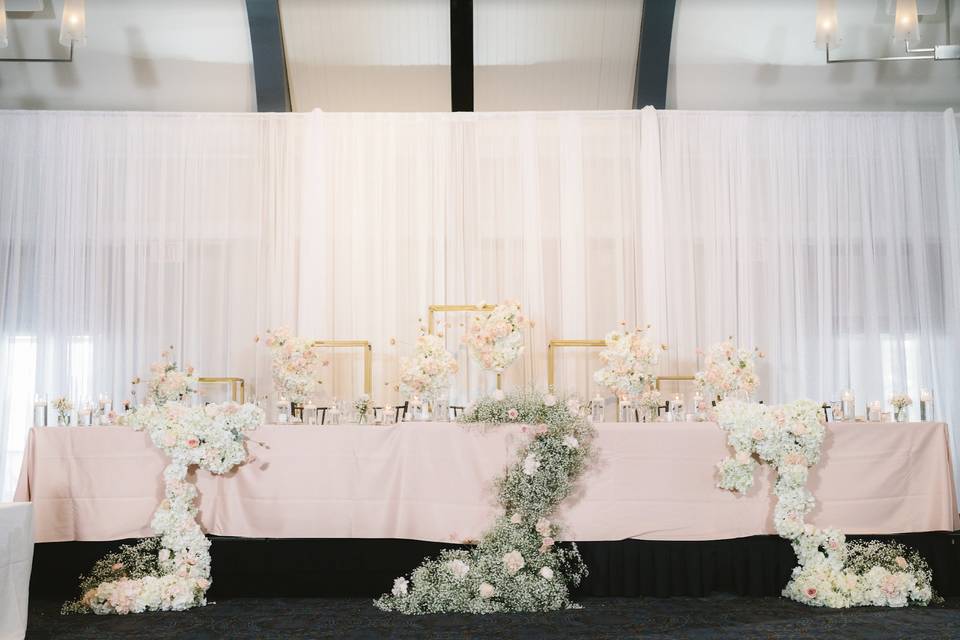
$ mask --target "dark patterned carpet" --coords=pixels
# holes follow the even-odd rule
[[[367,599],[299,598],[228,598],[201,609],[179,613],[157,613],[122,616],[60,616],[60,601],[36,600],[31,605],[27,639],[181,639],[202,640],[219,638],[240,639],[359,638],[583,638],[785,638],[960,638],[960,598],[950,599],[942,606],[893,610],[865,608],[838,611],[809,608],[781,598],[754,598],[715,596],[707,598],[583,598],[584,609],[545,614],[470,616],[453,615],[412,617],[378,612]]]

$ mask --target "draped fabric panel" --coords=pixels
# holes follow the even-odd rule
[[[517,299],[535,324],[526,334],[527,352],[505,374],[506,387],[545,386],[547,340],[601,337],[619,324],[651,324],[654,338],[669,345],[660,373],[691,374],[698,368],[697,350],[729,335],[763,350],[761,398],[771,403],[806,396],[825,401],[852,387],[860,405],[898,391],[934,390],[938,421],[959,416],[960,157],[953,113],[697,113],[644,111],[610,112],[246,115],[34,112],[0,112],[0,493],[11,495],[36,393],[95,399],[98,392],[128,398],[130,383],[169,344],[202,375],[243,376],[259,399],[270,393],[269,355],[253,341],[266,327],[284,326],[319,339],[370,339],[374,349],[374,401],[399,400],[397,357],[408,354],[430,304],[462,304]],[[468,314],[450,313],[436,318],[461,364],[450,399],[462,403],[493,388],[494,378],[473,366],[459,343]],[[354,349],[330,349],[322,396],[351,399],[362,391],[362,358]],[[595,348],[558,351],[557,388],[584,396],[597,392],[590,375],[598,365]]]
[[[105,392],[116,401],[131,397],[131,378],[143,374],[164,348],[174,345],[177,361],[194,365],[199,375],[252,377],[256,369],[253,337],[262,325],[295,319],[296,252],[299,220],[299,120],[266,116],[173,114],[3,112],[0,116],[0,368],[0,485],[8,498],[18,472],[35,393],[69,396],[75,405]]]

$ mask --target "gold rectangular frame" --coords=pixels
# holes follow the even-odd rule
[[[243,404],[245,400],[245,379],[237,377],[199,377],[197,380],[198,384],[230,384],[230,396],[232,401]]]
[[[495,305],[488,304],[482,305],[449,305],[433,304],[428,306],[428,334],[433,335],[435,327],[435,313],[448,312],[490,311],[496,308]],[[502,374],[498,373],[496,377],[496,384],[498,390],[502,388]]]
[[[311,343],[311,346],[318,347],[347,348],[353,348],[362,347],[364,350],[364,391],[368,396],[372,394],[372,347],[369,341],[365,340],[316,340]]]
[[[555,351],[557,348],[580,347],[602,347],[606,344],[604,340],[578,339],[556,339],[548,341],[547,354],[547,386],[551,393],[554,389],[555,375]]]
[[[679,375],[675,376],[657,376],[656,387],[659,391],[662,381],[673,381],[677,382],[688,381],[694,381],[696,376],[688,375]]]

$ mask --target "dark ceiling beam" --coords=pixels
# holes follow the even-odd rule
[[[291,110],[291,105],[286,68],[278,0],[246,0],[246,6],[252,47],[257,105],[258,112],[287,112]]]
[[[474,71],[473,48],[473,0],[450,0],[451,88],[451,105],[452,111],[474,111]]]
[[[676,0],[644,0],[634,91],[634,108],[638,109],[651,104],[656,109],[665,109],[669,61],[676,4]]]

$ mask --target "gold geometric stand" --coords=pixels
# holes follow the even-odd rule
[[[681,375],[677,376],[661,376],[657,377],[656,383],[656,387],[659,391],[662,381],[675,381],[679,382],[686,381],[694,381],[696,377],[689,375]]]
[[[369,341],[365,340],[316,340],[310,345],[315,347],[349,348],[363,348],[364,352],[364,393],[370,396],[372,392],[372,347]]]
[[[233,377],[198,377],[198,384],[230,384],[230,396],[232,401],[243,404],[245,399],[245,382],[243,378]]]
[[[435,327],[435,321],[434,317],[435,313],[456,312],[468,312],[491,311],[495,309],[495,305],[486,304],[484,305],[446,305],[435,304],[428,307],[428,334],[433,336]],[[496,373],[496,385],[498,390],[502,389],[502,374]]]
[[[575,339],[569,340],[550,340],[548,344],[547,357],[547,374],[548,390],[554,392],[555,372],[555,351],[557,348],[580,347],[604,347],[606,344],[604,340]]]

